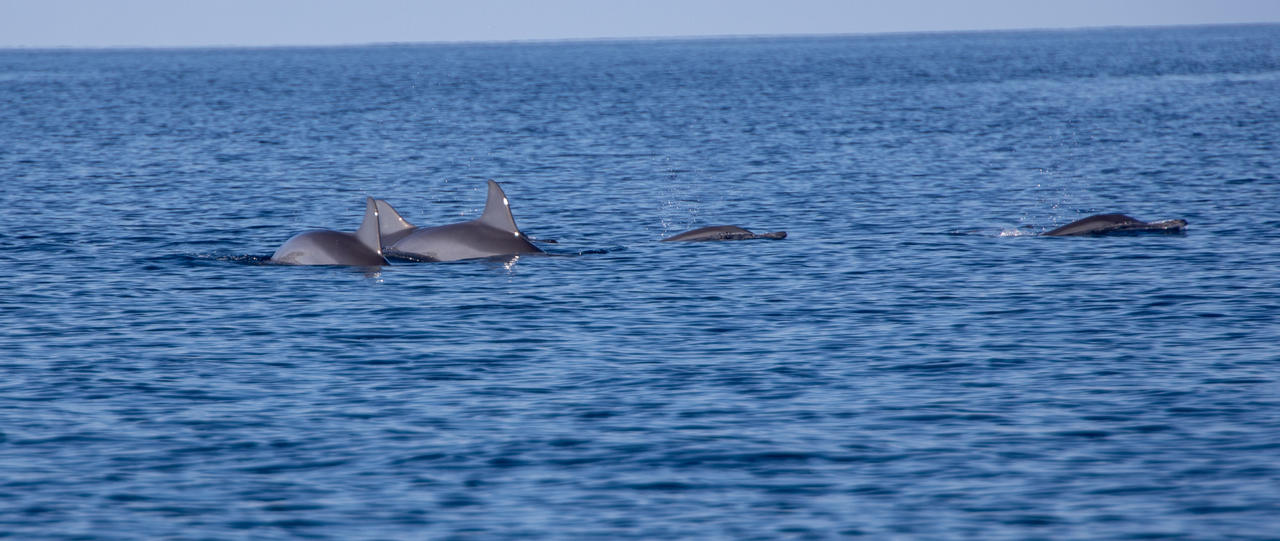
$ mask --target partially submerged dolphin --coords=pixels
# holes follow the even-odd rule
[[[786,232],[775,232],[756,234],[741,227],[726,225],[710,226],[686,231],[661,240],[664,241],[712,241],[735,240],[768,239],[783,239],[787,236]]]
[[[272,262],[297,265],[331,265],[376,266],[386,265],[387,261],[382,255],[378,209],[374,199],[366,197],[366,212],[360,227],[354,234],[328,230],[317,230],[300,233],[287,240],[270,258]]]
[[[418,261],[450,261],[527,253],[543,253],[518,228],[511,213],[508,200],[499,184],[489,179],[486,204],[482,215],[475,220],[433,227],[418,228],[408,222],[385,200],[376,200],[380,218],[383,250],[387,255]]]
[[[1184,231],[1188,222],[1181,219],[1175,219],[1152,222],[1144,222],[1123,214],[1100,214],[1081,219],[1041,234],[1045,236],[1070,236],[1099,235],[1117,233],[1137,233],[1144,232],[1167,233],[1180,233]]]

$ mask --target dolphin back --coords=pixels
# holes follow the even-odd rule
[[[1041,234],[1045,236],[1066,236],[1099,235],[1115,233],[1141,233],[1146,232],[1169,233],[1181,233],[1187,224],[1185,220],[1177,219],[1154,222],[1147,222],[1122,214],[1103,214],[1088,217]]]
[[[387,263],[382,254],[377,209],[373,198],[366,198],[366,212],[360,228],[354,233],[348,233],[329,230],[317,230],[300,233],[290,238],[273,253],[270,260],[277,263],[296,265],[330,265],[379,266]]]
[[[786,232],[775,232],[760,234],[756,234],[742,227],[726,225],[710,226],[686,231],[661,240],[665,242],[685,242],[708,241],[767,239],[779,240],[786,237]]]
[[[482,215],[474,220],[425,228],[414,228],[398,231],[387,237],[391,242],[386,251],[394,257],[416,261],[450,261],[543,252],[533,245],[518,228],[511,212],[509,202],[502,189],[496,182],[489,179],[487,200]]]

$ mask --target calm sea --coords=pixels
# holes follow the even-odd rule
[[[1280,25],[790,38],[197,50],[0,51],[0,535],[17,539],[812,538],[1277,538],[1280,524]],[[468,220],[483,208],[486,178],[502,182],[522,229],[552,243],[549,256],[362,269],[276,266],[263,261],[289,236],[309,228],[356,229],[368,195],[387,199],[420,226]],[[1049,239],[1034,234],[1094,213],[1190,221],[1185,235]],[[786,240],[674,245],[657,240],[685,229],[715,223],[790,233]]]

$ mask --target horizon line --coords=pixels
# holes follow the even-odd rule
[[[892,36],[1032,32],[1071,32],[1130,29],[1139,30],[1186,28],[1280,26],[1280,21],[1135,25],[1116,25],[1041,27],[1021,27],[970,29],[883,31],[877,32],[744,34],[659,35],[615,37],[606,36],[592,37],[503,39],[346,42],[348,43],[251,44],[146,45],[24,45],[0,46],[0,51],[66,52],[75,51],[143,51],[222,50],[245,49],[306,49],[459,45],[551,44],[683,41],[816,38]]]

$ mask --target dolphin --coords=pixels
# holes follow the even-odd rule
[[[1041,234],[1045,236],[1069,236],[1100,235],[1116,233],[1136,233],[1145,232],[1168,233],[1180,233],[1185,231],[1188,221],[1180,219],[1175,219],[1151,222],[1146,222],[1121,214],[1102,214],[1088,217]]]
[[[519,230],[511,213],[508,200],[499,184],[489,179],[487,200],[482,215],[474,220],[433,227],[416,227],[409,223],[385,200],[375,200],[379,210],[382,248],[387,255],[417,261],[450,261],[527,253],[544,253],[532,244],[527,236]]]
[[[686,231],[661,240],[665,242],[670,241],[710,241],[764,239],[784,239],[788,235],[785,231],[756,234],[741,227],[726,225],[719,226],[710,226]]]
[[[355,233],[348,233],[329,230],[317,230],[300,233],[290,238],[271,256],[270,261],[277,263],[299,265],[331,265],[380,266],[389,263],[382,255],[379,218],[375,199],[366,197],[366,211],[361,225]]]

